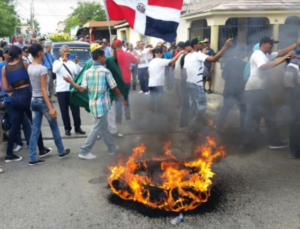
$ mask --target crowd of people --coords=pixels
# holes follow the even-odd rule
[[[91,42],[88,35],[83,42],[89,42],[92,59],[88,60],[83,68],[78,63],[78,56],[71,60],[68,45],[62,45],[59,51],[61,57],[56,61],[51,53],[52,43],[48,41],[42,43],[36,42],[29,44],[24,43],[23,37],[19,35],[17,44],[11,45],[5,42],[1,43],[0,57],[2,61],[0,65],[0,74],[2,95],[9,95],[4,98],[4,105],[9,118],[11,127],[9,131],[5,162],[21,161],[22,157],[14,154],[23,147],[21,132],[22,128],[29,151],[29,165],[37,165],[45,162],[42,158],[53,152],[51,148],[44,146],[41,129],[42,119],[44,115],[49,124],[57,150],[59,158],[63,158],[69,154],[71,150],[64,147],[57,122],[57,114],[53,106],[53,93],[55,89],[66,136],[70,136],[72,128],[69,112],[71,110],[74,122],[74,129],[77,134],[87,134],[81,129],[80,106],[91,112],[94,119],[93,127],[79,153],[79,158],[88,160],[97,158],[91,151],[94,145],[98,139],[103,138],[110,154],[115,154],[118,148],[114,139],[124,137],[118,131],[117,124],[122,124],[123,108],[126,121],[131,121],[129,90],[137,90],[138,81],[140,88],[139,93],[150,96],[149,112],[161,114],[163,107],[163,98],[164,90],[174,91],[181,111],[179,125],[182,131],[190,133],[198,133],[207,108],[206,93],[212,93],[212,79],[215,63],[222,57],[226,50],[230,48],[230,59],[223,68],[222,76],[225,81],[225,86],[223,94],[224,102],[217,123],[217,130],[222,131],[223,126],[230,109],[236,104],[240,111],[240,125],[245,134],[242,146],[247,147],[252,144],[253,138],[259,132],[259,124],[262,116],[265,120],[269,141],[271,149],[282,149],[289,145],[281,141],[278,127],[275,121],[274,110],[270,97],[265,89],[267,78],[272,77],[270,70],[276,66],[294,58],[295,52],[300,44],[300,40],[295,44],[276,52],[272,52],[273,46],[277,42],[271,37],[264,37],[254,48],[253,53],[248,64],[243,61],[245,50],[243,46],[238,45],[231,49],[233,39],[228,39],[221,50],[217,54],[211,49],[207,38],[203,40],[199,37],[184,42],[172,43],[168,49],[165,42],[160,42],[155,46],[139,41],[134,45],[117,39],[109,46],[106,40]],[[290,153],[292,158],[300,158],[300,144],[297,140],[297,135],[300,129],[298,122],[298,104],[294,105],[294,120],[291,126],[290,140]],[[53,88],[53,79],[56,79],[56,88]],[[204,89],[207,81],[209,90]],[[298,86],[292,89],[296,94]],[[36,151],[37,145],[39,150],[37,155]],[[293,66],[294,62],[288,65]]]

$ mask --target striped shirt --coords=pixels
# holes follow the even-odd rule
[[[103,67],[100,63],[96,62],[91,68],[86,71],[81,84],[81,88],[88,89],[89,97],[89,107],[92,114],[94,118],[99,118],[103,116],[111,107],[111,103],[110,99],[109,90],[115,88],[117,85],[110,71]]]

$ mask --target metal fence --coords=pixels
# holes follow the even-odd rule
[[[220,26],[219,29],[219,42],[218,47],[219,51],[221,49],[228,38],[234,38],[234,45],[239,44],[246,46],[248,51],[250,52],[255,44],[258,43],[263,36],[272,36],[273,34],[273,26],[271,25],[258,25],[260,26],[252,25],[245,25],[241,26]]]
[[[197,36],[201,36],[202,39],[208,38],[211,39],[210,35],[211,33],[211,27],[197,27],[195,28],[190,28],[189,31],[189,39],[191,39]]]
[[[283,24],[285,25],[280,25],[279,30],[279,41],[278,48],[281,49],[293,44],[296,43],[300,36],[300,25],[293,25]]]

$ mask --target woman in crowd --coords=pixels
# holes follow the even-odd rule
[[[70,153],[69,149],[65,150],[62,141],[57,121],[57,114],[53,107],[52,103],[50,100],[50,95],[48,89],[49,77],[47,73],[47,68],[42,65],[44,58],[44,52],[43,47],[39,44],[32,44],[28,50],[33,58],[33,63],[28,68],[28,72],[32,87],[32,96],[31,107],[33,114],[33,127],[30,140],[29,148],[29,152],[30,158],[29,165],[35,165],[44,163],[44,161],[37,158],[36,151],[36,147],[38,139],[41,129],[42,120],[43,114],[49,123],[52,133],[58,152],[60,158],[64,157]]]
[[[25,113],[32,122],[32,116],[30,106],[32,94],[29,77],[27,72],[28,64],[22,61],[22,51],[19,47],[14,45],[10,47],[9,52],[9,56],[10,56],[8,64],[2,69],[2,73],[3,87],[6,92],[12,92],[11,103],[12,112],[11,119],[12,126],[9,135],[6,154],[5,162],[22,161],[22,157],[13,154],[13,148],[15,140],[19,132],[21,124],[23,120]],[[49,153],[51,150],[51,148],[46,148],[43,144],[43,139],[40,133],[38,144],[41,157],[42,156]]]

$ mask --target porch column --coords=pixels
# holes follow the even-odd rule
[[[279,40],[279,24],[273,24],[273,36],[274,40]],[[274,44],[274,50],[278,50],[278,44]]]
[[[216,53],[218,50],[219,34],[219,25],[212,25],[211,28],[211,47]]]

